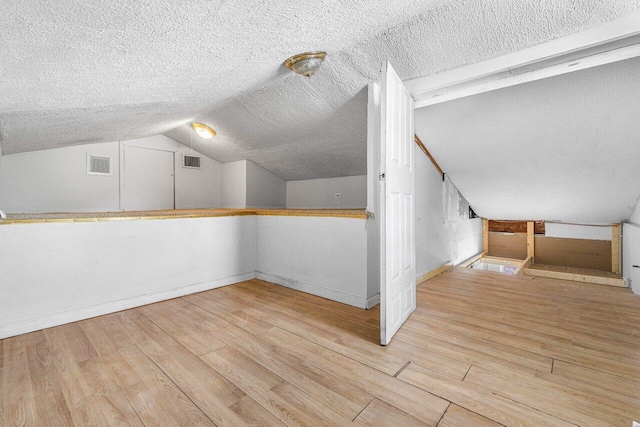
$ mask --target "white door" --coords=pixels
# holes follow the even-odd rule
[[[414,100],[388,61],[380,86],[380,97],[381,130],[379,134],[380,160],[380,196],[379,200],[380,250],[381,341],[381,345],[387,345],[393,336],[416,308],[415,202],[414,144]]]
[[[124,151],[122,196],[121,209],[126,211],[147,210],[161,210],[174,208],[174,152],[129,146],[125,146]]]
[[[640,293],[640,227],[633,224],[625,223],[624,222],[622,232],[622,267],[623,277],[629,280],[632,290],[636,293]]]

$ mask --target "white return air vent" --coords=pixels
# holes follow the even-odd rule
[[[111,157],[87,154],[87,174],[94,175],[112,175],[111,166]]]
[[[200,169],[201,167],[201,157],[197,156],[185,155],[183,155],[183,167],[186,168]]]

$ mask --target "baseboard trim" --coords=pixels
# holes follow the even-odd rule
[[[292,289],[304,292],[334,301],[342,303],[364,309],[368,308],[368,299],[366,298],[356,296],[331,289],[308,283],[272,274],[259,271],[256,271],[256,278]]]
[[[256,277],[255,270],[223,278],[190,285],[162,292],[143,295],[65,312],[45,316],[4,325],[0,325],[0,339],[6,338],[22,334],[78,321],[116,312],[187,295],[217,288],[252,279]]]
[[[367,310],[372,308],[380,304],[380,295],[379,293],[367,298],[366,303],[366,307],[365,307]]]
[[[416,282],[417,284],[418,285],[432,278],[437,276],[442,273],[452,268],[452,263],[448,262],[435,269],[432,270],[419,277]]]

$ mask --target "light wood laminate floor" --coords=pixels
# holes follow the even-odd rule
[[[257,280],[2,340],[0,344],[0,426],[107,426],[274,425],[487,426],[510,425],[543,426],[631,426],[632,419],[640,420],[640,298],[625,289],[456,268],[418,286],[418,308],[387,348],[378,345],[379,310],[364,311]]]

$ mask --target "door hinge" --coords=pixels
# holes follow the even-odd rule
[[[379,176],[379,180],[382,181],[386,180],[385,179],[385,173],[381,173]]]

